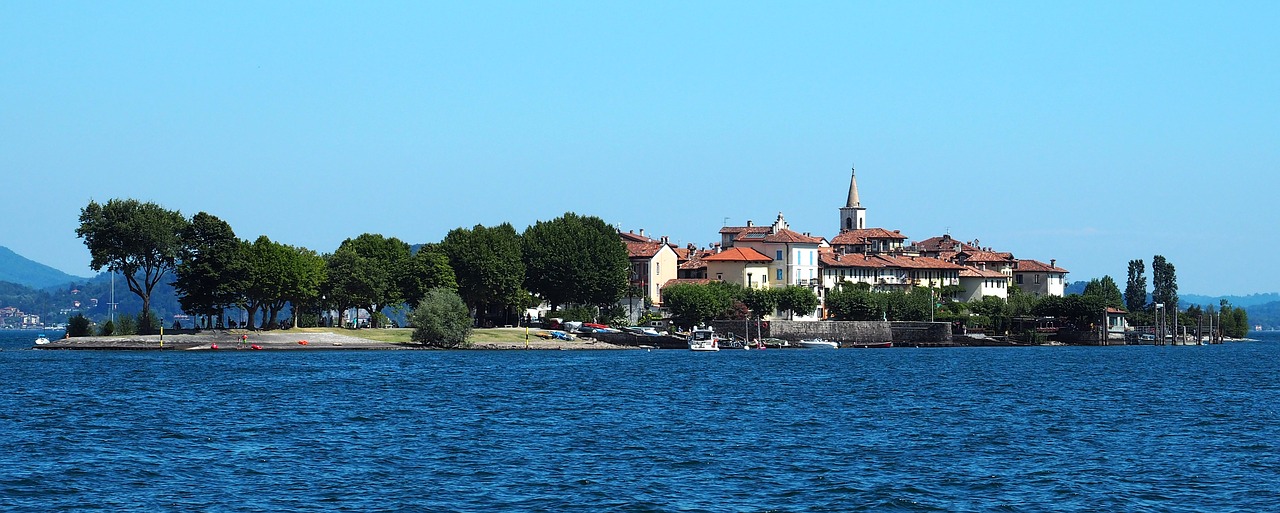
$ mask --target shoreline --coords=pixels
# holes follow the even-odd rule
[[[413,343],[378,341],[329,331],[317,332],[227,330],[208,330],[197,333],[165,334],[162,339],[160,335],[94,336],[54,339],[48,344],[31,347],[40,350],[149,350],[222,351],[255,350],[252,346],[258,346],[257,350],[281,351],[286,350],[612,350],[639,349],[634,347],[606,343],[589,339],[566,340],[546,340],[532,336],[527,344],[523,341],[478,341],[467,347],[448,349],[424,346]],[[242,334],[248,336],[247,342],[241,343]]]

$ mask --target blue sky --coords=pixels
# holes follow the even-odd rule
[[[1280,2],[1089,2],[496,2],[4,2],[0,4],[0,167],[6,171],[0,245],[73,274],[90,276],[88,252],[74,234],[80,209],[89,201],[129,196],[190,214],[205,210],[228,221],[242,239],[260,236],[325,252],[366,231],[415,243],[438,241],[453,227],[510,222],[518,229],[572,211],[679,242],[708,245],[723,224],[768,223],[781,211],[795,230],[833,238],[854,163],[869,225],[900,230],[913,241],[944,234],[1066,267],[1071,281],[1111,275],[1123,284],[1128,260],[1162,254],[1176,266],[1182,293],[1235,294],[1280,291],[1280,274],[1273,271],[1280,137]]]

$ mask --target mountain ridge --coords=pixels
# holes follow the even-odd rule
[[[4,246],[0,246],[0,281],[8,282],[23,285],[37,289],[41,289],[84,281],[91,278],[71,275],[47,265],[35,261],[18,254]]]

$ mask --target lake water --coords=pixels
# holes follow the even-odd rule
[[[657,511],[706,512],[897,511],[1280,511],[1280,336],[1260,333],[1258,342],[1182,347],[1086,347],[725,351],[710,354],[679,351],[78,352],[28,350],[34,333],[0,332],[0,441],[0,511],[106,510],[189,511]]]

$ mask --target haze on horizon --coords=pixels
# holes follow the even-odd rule
[[[1221,5],[1150,2],[1008,3],[821,2],[803,5],[752,3],[323,3],[12,2],[0,4],[0,165],[7,173],[0,245],[74,275],[90,275],[88,251],[74,233],[80,209],[91,199],[134,198],[192,214],[203,210],[227,220],[242,239],[265,236],[328,253],[349,237],[372,231],[414,243],[438,241],[453,227],[510,222],[518,229],[572,211],[685,244],[708,245],[723,224],[770,223],[781,211],[795,230],[832,238],[854,163],[869,225],[900,230],[913,241],[943,234],[1066,267],[1069,282],[1110,275],[1123,286],[1129,260],[1161,255],[1176,266],[1180,293],[1219,295],[1280,291],[1280,279],[1262,266],[1280,247],[1272,232],[1280,156],[1280,3],[1238,2]]]

